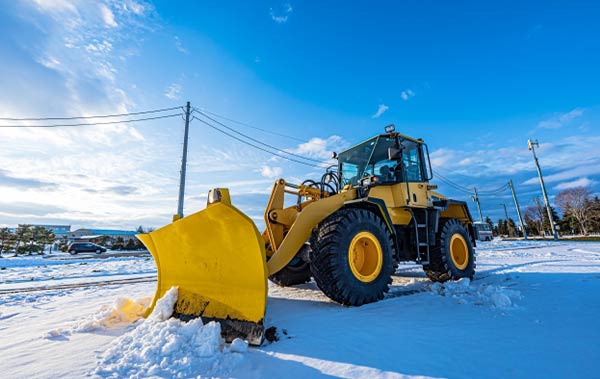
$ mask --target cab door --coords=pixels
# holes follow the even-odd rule
[[[402,163],[405,175],[406,186],[405,191],[406,193],[407,205],[413,207],[420,207],[424,208],[432,206],[429,183],[431,176],[431,170],[426,145],[419,143],[412,143],[407,146],[403,152]]]

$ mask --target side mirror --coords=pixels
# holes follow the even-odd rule
[[[389,147],[388,150],[388,160],[392,161],[396,161],[401,159],[402,155],[402,150],[398,148],[394,147]]]

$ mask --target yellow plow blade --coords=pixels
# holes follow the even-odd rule
[[[242,338],[253,344],[258,345],[262,342],[267,293],[267,273],[264,241],[252,220],[229,203],[228,193],[222,201],[207,205],[206,209],[178,220],[155,231],[137,236],[149,250],[155,261],[158,272],[158,282],[154,298],[146,316],[151,313],[156,303],[171,287],[177,286],[179,295],[175,307],[174,315],[184,320],[200,316],[205,322],[215,320],[221,323],[223,337],[229,342],[235,338]]]

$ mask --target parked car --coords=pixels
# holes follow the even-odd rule
[[[480,241],[490,241],[493,239],[493,235],[490,227],[488,223],[482,222],[474,222],[473,224],[475,228],[476,239]]]
[[[71,255],[76,254],[82,252],[94,252],[98,254],[108,251],[105,247],[93,243],[87,242],[74,242],[69,245],[67,250]]]

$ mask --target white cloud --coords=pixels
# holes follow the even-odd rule
[[[277,23],[284,23],[288,21],[288,20],[289,15],[293,12],[293,9],[290,3],[286,3],[279,9],[270,8],[270,15],[273,21]]]
[[[273,167],[265,165],[263,165],[260,170],[261,175],[267,178],[277,178],[281,176],[282,172],[282,168],[280,167]]]
[[[182,53],[188,55],[190,54],[189,50],[184,47],[179,37],[177,36],[174,37],[175,45],[176,49]]]
[[[568,112],[562,114],[558,114],[546,120],[540,121],[537,126],[542,129],[557,129],[570,124],[574,120],[582,116],[585,110],[581,108],[576,108]]]
[[[384,104],[380,104],[375,114],[372,115],[373,120],[374,119],[378,118],[386,112],[389,108],[388,106]]]
[[[168,98],[172,100],[176,100],[180,99],[182,88],[181,84],[173,83],[166,89],[164,95]]]
[[[100,4],[99,6],[104,23],[109,27],[118,27],[118,24],[116,23],[114,15],[110,8],[104,4]]]
[[[597,182],[586,177],[583,177],[573,181],[560,183],[560,184],[554,187],[555,190],[562,190],[570,188],[579,187],[588,187],[593,185],[597,183]]]
[[[0,128],[0,140],[8,142],[0,152],[0,158],[6,171],[0,183],[3,204],[36,203],[50,211],[31,215],[9,212],[1,205],[2,221],[12,223],[51,220],[72,222],[77,225],[109,225],[117,227],[164,214],[164,207],[177,203],[162,188],[176,188],[177,168],[170,170],[162,166],[164,145],[157,149],[157,138],[147,139],[148,133],[154,133],[149,122],[144,124],[144,136],[137,130],[135,124],[70,127],[50,129]],[[22,20],[31,24],[22,27],[37,28],[37,33],[21,33],[15,40],[33,63],[15,71],[15,79],[6,77],[5,88],[18,85],[18,95],[38,105],[24,110],[22,101],[14,101],[8,96],[0,94],[0,113],[5,117],[33,116],[87,116],[101,114],[126,113],[135,105],[124,88],[133,88],[126,73],[129,51],[134,50],[141,41],[140,35],[153,25],[144,17],[153,8],[131,0],[102,2],[55,0],[32,0],[24,4],[30,6],[28,18]],[[29,84],[21,80],[32,72],[42,72],[53,80],[37,80]],[[29,178],[48,185],[28,185],[26,189],[19,187],[18,183],[26,183]],[[120,33],[115,32],[115,20],[119,20]],[[8,55],[3,64],[14,64]],[[101,4],[109,4],[110,8],[103,11]]]
[[[331,153],[335,151],[338,152],[346,148],[348,143],[339,136],[333,135],[325,139],[316,137],[312,138],[307,142],[301,144],[295,149],[291,150],[293,153],[319,159],[331,159]]]
[[[415,94],[411,89],[407,89],[401,92],[401,98],[405,101],[409,100],[410,98],[415,96]]]
[[[39,10],[47,11],[52,12],[66,12],[64,11],[76,13],[77,12],[76,8],[71,1],[67,0],[34,0],[34,2],[37,6]]]
[[[544,181],[547,183],[554,183],[558,182],[588,175],[595,175],[600,174],[600,158],[596,161],[592,161],[582,162],[583,164],[578,165],[577,167],[566,169],[550,175],[544,175]],[[522,183],[526,185],[532,185],[540,182],[539,181],[538,176],[535,176]]]

